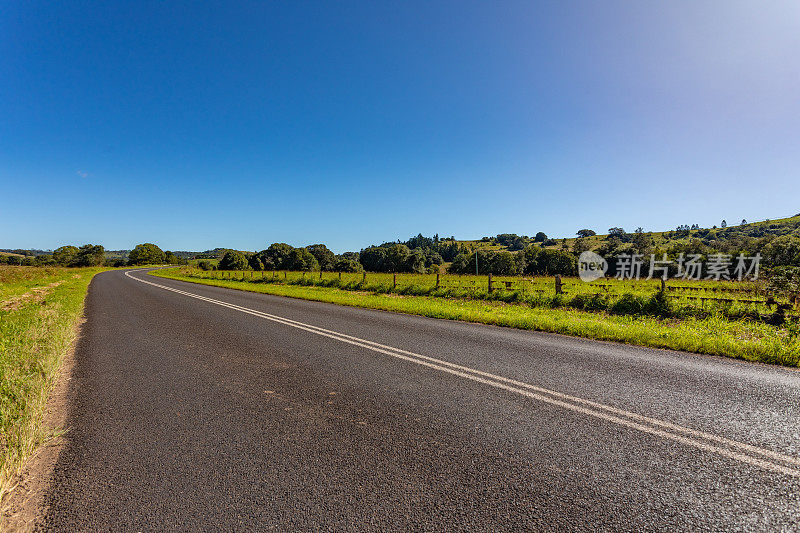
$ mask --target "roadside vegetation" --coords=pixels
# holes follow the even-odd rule
[[[652,347],[675,349],[797,367],[800,363],[800,333],[796,317],[791,315],[772,321],[777,311],[763,300],[754,299],[764,289],[764,285],[704,281],[684,286],[689,294],[681,294],[682,286],[673,291],[660,291],[660,281],[627,282],[614,280],[602,280],[588,285],[573,279],[565,280],[560,293],[556,293],[554,277],[522,279],[498,276],[492,279],[497,288],[489,291],[488,278],[480,276],[441,276],[431,275],[358,273],[207,271],[196,268],[184,267],[156,271],[151,275],[203,284],[346,305],[565,334]]]
[[[101,268],[76,268],[0,266],[0,500],[9,487],[10,482],[28,456],[49,437],[41,425],[44,409],[62,362],[76,337],[83,310],[84,299],[90,280]]]

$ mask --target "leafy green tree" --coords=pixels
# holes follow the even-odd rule
[[[334,266],[334,271],[339,272],[359,272],[363,270],[363,266],[356,260],[350,259],[344,257],[340,257],[336,262]]]
[[[144,244],[139,244],[129,253],[128,262],[131,265],[156,264],[163,264],[165,261],[165,254],[157,245],[150,243],[142,243]]]
[[[578,237],[583,238],[593,236],[597,235],[596,234],[596,232],[592,230],[588,229],[582,229],[577,232]]]
[[[285,270],[289,269],[289,262],[290,256],[294,248],[286,243],[274,243],[266,250],[262,260],[265,270]]]
[[[382,272],[387,271],[386,264],[387,249],[384,247],[373,246],[362,250],[359,256],[359,260],[365,270],[372,272]]]
[[[539,255],[543,249],[538,246],[531,245],[526,248],[522,251],[520,255],[522,256],[524,265],[524,272],[528,274],[535,274],[537,267],[537,259]]]
[[[578,238],[573,245],[573,251],[578,254],[591,249],[591,243],[585,239]]]
[[[409,259],[411,252],[409,248],[402,244],[394,244],[386,247],[386,255],[384,265],[387,271],[392,272],[403,272],[412,271],[409,267],[410,264]]]
[[[562,250],[548,249],[543,249],[537,257],[537,274],[550,275],[560,274],[561,275],[575,275],[577,272],[577,258],[572,254]]]
[[[64,266],[71,266],[74,262],[79,250],[76,246],[66,245],[58,248],[53,252],[53,258],[55,262],[59,265]]]
[[[444,261],[452,261],[457,255],[463,251],[461,246],[453,239],[445,241],[440,241],[438,248],[438,253],[440,254]]]
[[[174,253],[170,251],[165,251],[165,263],[172,265],[184,265],[188,263],[188,261],[178,256]]]
[[[515,255],[508,251],[500,251],[492,254],[490,261],[491,273],[499,275],[513,275],[517,273],[517,264],[515,260]]]
[[[426,256],[422,250],[417,249],[410,252],[404,263],[401,271],[406,272],[411,272],[422,273],[426,271]]]
[[[308,250],[304,248],[295,248],[290,253],[287,262],[287,269],[297,271],[311,271],[319,269],[319,264],[313,254]]]
[[[792,235],[784,235],[774,239],[768,244],[764,248],[762,253],[765,261],[768,265],[776,267],[779,266],[800,266],[800,238]]]
[[[250,268],[255,271],[259,271],[266,270],[262,261],[263,253],[266,251],[261,251],[263,252],[258,252],[251,255],[247,258]]]
[[[546,241],[548,239],[547,235],[543,232],[540,231],[535,234],[534,238],[534,242],[539,243]]]
[[[324,271],[332,271],[336,262],[336,255],[323,244],[313,244],[305,248],[315,257],[319,265],[319,268]]]
[[[219,270],[249,270],[249,265],[248,260],[244,254],[238,251],[228,251],[223,256],[219,264]]]
[[[87,244],[79,248],[72,265],[86,267],[90,266],[97,266],[103,264],[105,257],[104,247],[100,245],[95,245]]]

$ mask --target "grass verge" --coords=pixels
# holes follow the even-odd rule
[[[10,266],[0,268],[0,293],[4,297],[0,302],[0,501],[8,490],[12,479],[35,449],[49,437],[41,423],[48,396],[54,384],[62,361],[76,337],[83,310],[85,296],[92,277],[104,268],[72,269]]]
[[[593,312],[561,307],[539,308],[524,304],[429,296],[413,296],[349,290],[328,287],[295,285],[276,282],[222,280],[192,277],[185,269],[167,269],[150,272],[151,275],[195,283],[357,307],[384,310],[431,317],[481,323],[523,329],[549,332],[658,348],[663,348],[738,358],[753,361],[796,367],[800,365],[800,338],[796,331],[749,320],[731,320],[719,315],[703,317],[661,318],[651,316],[615,315],[604,312]]]

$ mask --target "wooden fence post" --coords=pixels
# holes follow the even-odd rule
[[[320,269],[319,276],[320,281],[322,278],[322,269]]]
[[[666,289],[666,282],[664,278],[662,277],[660,281],[661,281],[660,286],[660,291],[662,294],[665,293]]]
[[[440,286],[440,274],[441,273],[437,272],[436,277],[436,288],[439,288]]]
[[[393,289],[395,289],[397,285],[396,273],[393,273]]]
[[[338,274],[338,278],[341,283],[342,276],[342,272],[339,272]]]
[[[488,292],[491,294],[493,290],[492,281],[492,274],[493,273],[489,272],[488,277]]]
[[[363,273],[362,282],[364,285],[366,282],[366,278],[367,274],[365,270]]]
[[[555,291],[557,295],[559,294],[563,294],[563,291],[561,277],[558,273],[555,277]]]

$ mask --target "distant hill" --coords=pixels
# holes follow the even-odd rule
[[[748,223],[728,224],[724,227],[701,228],[697,226],[680,226],[673,230],[654,232],[636,230],[630,233],[623,228],[610,228],[613,232],[606,232],[584,237],[549,238],[537,243],[530,236],[511,234],[503,234],[478,240],[461,240],[456,242],[472,249],[499,251],[500,250],[517,251],[530,244],[538,244],[544,248],[557,249],[574,252],[587,250],[600,251],[608,253],[624,253],[628,251],[639,253],[650,251],[666,252],[686,248],[704,248],[696,253],[712,251],[728,252],[737,251],[749,251],[756,252],[774,238],[784,236],[795,236],[800,238],[800,213],[792,217]]]

